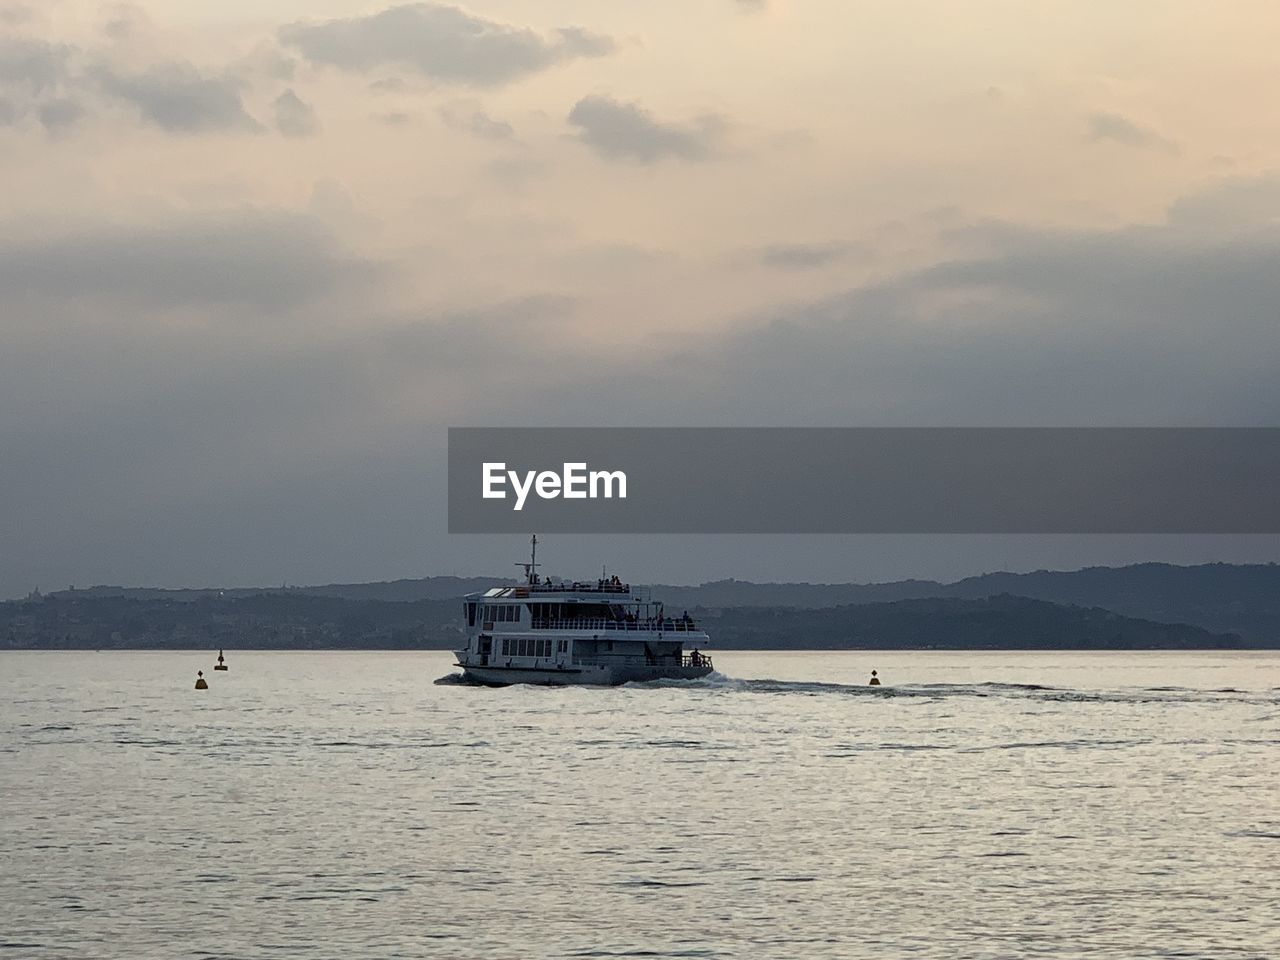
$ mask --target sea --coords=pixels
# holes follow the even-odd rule
[[[454,669],[446,652],[227,652],[229,671],[212,672],[216,652],[0,652],[0,958],[336,958],[1026,958],[1280,958],[1280,652],[714,652],[716,673],[702,681],[641,684],[609,689],[481,688],[434,682]],[[209,689],[193,689],[200,669]]]

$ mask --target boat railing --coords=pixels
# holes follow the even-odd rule
[[[711,657],[704,654],[686,654],[680,657],[672,656],[656,656],[651,658],[641,655],[628,655],[585,657],[573,657],[573,665],[602,665],[606,666],[627,665],[668,666],[677,664],[683,667],[702,667],[713,668]]]
[[[627,594],[631,592],[631,585],[627,583],[612,583],[607,581],[587,582],[577,581],[569,582],[563,581],[552,584],[544,582],[523,586],[518,589],[527,589],[530,594],[587,592],[592,593],[619,594]]]
[[[642,619],[633,621],[602,618],[548,618],[534,617],[531,622],[531,629],[576,630],[589,630],[607,632],[701,632],[701,628],[690,618],[656,620]]]

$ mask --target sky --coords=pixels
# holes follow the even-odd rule
[[[448,536],[445,515],[445,431],[449,425],[1280,426],[1280,115],[1267,107],[1280,78],[1274,47],[1280,11],[1272,2],[1094,2],[779,0],[397,4],[311,0],[175,0],[141,4],[0,0],[0,597],[92,583],[180,585],[310,583],[512,571],[526,545],[509,537]],[[878,580],[1156,560],[1278,560],[1277,537],[548,537],[551,570],[589,574],[605,562],[636,580]]]

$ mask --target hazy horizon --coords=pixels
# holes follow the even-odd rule
[[[683,578],[664,578],[660,575],[636,576],[631,570],[606,562],[609,574],[617,574],[636,584],[665,584],[675,586],[694,586],[724,580],[741,580],[761,583],[870,584],[910,580],[930,580],[947,583],[975,576],[998,573],[1021,574],[1042,571],[1069,572],[1092,567],[1116,567],[1152,562],[1189,566],[1216,563],[1245,564],[1277,563],[1269,548],[1261,548],[1255,557],[1226,560],[1211,556],[1202,559],[1168,560],[1137,556],[1126,560],[1124,549],[1116,550],[1116,561],[1103,563],[1085,562],[1064,565],[1006,564],[961,573],[947,572],[965,567],[939,565],[935,575],[913,573],[879,576],[833,576],[826,578],[769,575],[767,563],[743,564],[761,572],[749,576],[729,569],[721,573],[692,574]],[[332,584],[361,584],[451,576],[463,578],[516,578],[520,571],[506,572],[496,563],[492,568],[446,569],[430,572],[357,579],[326,579],[302,580],[285,577],[272,580],[187,583],[144,582],[74,581],[64,585],[35,585],[43,593],[57,592],[71,588],[86,589],[110,587],[175,590],[273,588],[277,585],[299,588],[317,587]],[[553,557],[542,566],[552,577],[589,580],[601,573],[599,565],[593,569],[570,563],[561,568]],[[547,560],[549,543],[554,546],[559,538],[544,537],[540,537],[540,557]],[[744,535],[734,539],[797,541],[807,537],[751,537]],[[23,599],[30,591],[21,595],[3,596],[0,600]],[[690,540],[729,539],[724,537],[697,537]],[[893,541],[912,539],[907,537],[884,537]],[[587,540],[591,537],[567,537],[563,539]],[[513,539],[486,535],[483,539]],[[627,537],[627,541],[647,539],[642,537]],[[1020,537],[1008,539],[1043,539]],[[657,566],[639,569],[662,569]]]

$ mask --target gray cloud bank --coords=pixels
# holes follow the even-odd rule
[[[1180,153],[1177,145],[1157,132],[1134,121],[1120,114],[1109,112],[1099,112],[1090,116],[1088,127],[1088,138],[1095,142],[1111,142],[1137,148],[1152,149],[1174,155]]]
[[[369,16],[285,25],[277,33],[281,43],[296,50],[313,63],[362,72],[386,66],[409,68],[435,80],[482,86],[497,86],[570,60],[608,55],[615,48],[612,39],[574,27],[562,28],[545,37],[530,29],[484,19],[456,7],[421,3],[395,6]]]
[[[456,101],[442,106],[436,111],[444,123],[452,129],[463,131],[481,139],[494,140],[508,140],[514,136],[514,129],[508,122],[491,118],[475,101]]]
[[[246,320],[260,324],[265,313],[327,296],[342,284],[372,279],[377,268],[346,253],[333,236],[311,217],[266,211],[246,211],[232,215],[188,217],[153,225],[42,229],[37,225],[8,225],[0,234],[0,304],[15,325],[23,318],[58,320],[68,305],[89,304],[101,308],[101,321],[109,326],[114,317],[144,318],[149,311],[178,308],[249,307],[254,311]]]
[[[608,312],[609,304],[537,298],[456,313],[398,317],[380,307],[378,270],[353,258],[314,220],[260,212],[126,230],[56,232],[26,224],[6,224],[0,263],[0,447],[0,541],[24,545],[0,555],[0,594],[76,579],[236,582],[290,578],[411,574],[443,532],[443,428],[451,423],[789,425],[1273,425],[1280,421],[1280,344],[1275,305],[1280,302],[1280,180],[1229,181],[1173,204],[1164,223],[1109,231],[1047,231],[999,223],[972,223],[952,239],[967,255],[834,297],[773,308],[723,329],[598,353],[565,333],[565,317]]]
[[[578,101],[568,115],[568,122],[578,129],[580,139],[602,157],[612,160],[627,160],[649,165],[668,157],[685,160],[704,160],[714,155],[725,128],[725,120],[716,116],[705,116],[692,124],[680,124],[660,121],[638,104],[619,100],[603,95],[590,95]]]
[[[767,266],[799,269],[824,267],[860,251],[856,245],[840,242],[828,242],[824,243],[804,243],[776,244],[768,246],[759,251],[759,262]]]
[[[147,124],[171,134],[188,135],[214,132],[260,132],[264,127],[248,113],[242,96],[246,80],[233,69],[206,69],[182,60],[166,60],[135,68],[124,68],[112,61],[104,48],[82,48],[38,39],[10,37],[0,39],[0,124],[13,125],[31,116],[51,133],[63,133],[84,119],[122,105]],[[316,123],[313,110],[294,96],[290,102],[288,92],[274,103],[278,127],[289,136],[303,135],[299,131]]]
[[[280,133],[288,137],[300,138],[314,135],[319,129],[319,123],[315,111],[311,105],[301,99],[292,89],[287,89],[272,102],[276,126]]]
[[[245,110],[237,84],[230,78],[206,75],[187,62],[168,62],[136,74],[119,72],[111,68],[99,67],[91,73],[105,92],[134,106],[145,120],[169,132],[191,133],[215,130],[233,130],[254,131],[262,128]]]

